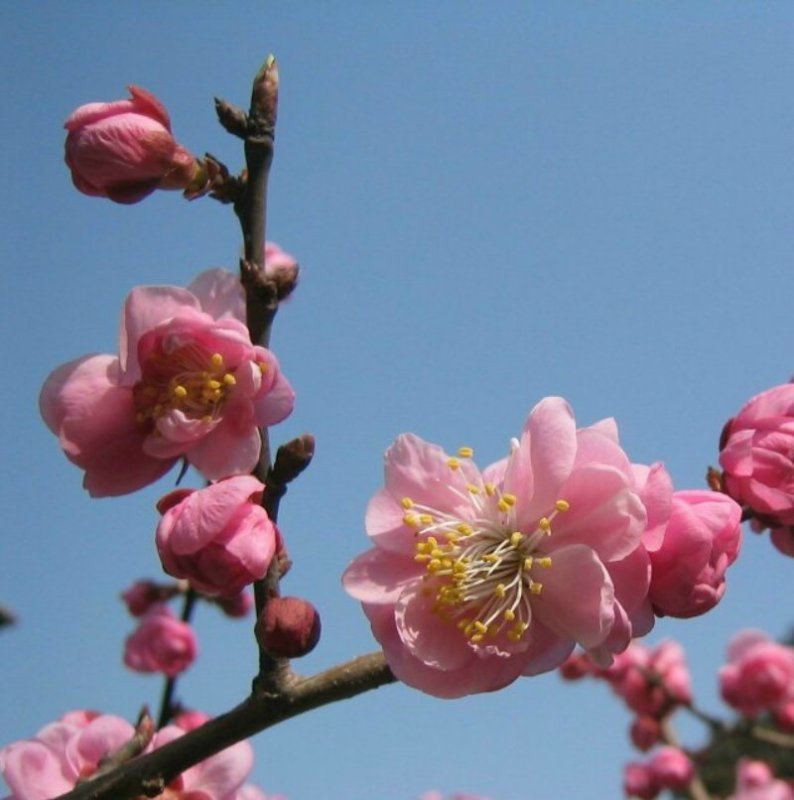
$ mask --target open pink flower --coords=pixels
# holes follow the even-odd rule
[[[0,750],[0,769],[12,793],[6,800],[48,800],[72,790],[79,781],[94,774],[101,760],[127,743],[134,734],[133,726],[121,718],[110,715],[86,714],[84,720],[74,713],[46,726],[31,739],[13,743]],[[243,784],[253,766],[253,752],[249,743],[242,740],[186,770],[169,783],[165,791],[154,800],[251,800],[260,797],[254,787]],[[171,724],[157,732],[146,751],[154,750],[184,735],[186,730]]]
[[[649,598],[656,614],[685,618],[703,614],[718,603],[725,591],[725,572],[738,556],[741,540],[741,507],[728,496],[713,491],[680,491],[673,494],[672,512],[665,528],[664,537],[660,547],[650,552],[652,571]]]
[[[92,496],[118,495],[134,491],[156,480],[183,456],[209,480],[252,471],[261,447],[259,428],[279,422],[291,412],[295,394],[281,373],[276,358],[269,350],[252,344],[246,326],[232,315],[239,313],[239,290],[233,292],[233,275],[216,269],[196,280],[196,293],[174,286],[135,287],[125,300],[121,329],[119,356],[88,355],[61,366],[47,378],[40,396],[40,411],[49,428],[57,435],[68,458],[85,471],[84,486]]]
[[[760,631],[750,629],[739,632],[731,640],[728,647],[728,663],[721,668],[719,674],[721,692],[724,700],[745,715],[754,718],[764,711],[774,711],[779,707],[785,707],[794,697],[794,649],[777,643]]]
[[[164,570],[175,577],[188,579],[194,588],[206,594],[231,596],[238,595],[244,587],[265,576],[276,549],[276,533],[267,513],[258,502],[265,486],[253,476],[245,475],[227,478],[200,490],[177,490],[162,498],[157,507],[164,512],[156,532],[156,544]]]
[[[178,619],[166,604],[157,604],[144,614],[138,627],[126,640],[124,652],[124,663],[134,671],[146,673],[158,672],[170,677],[174,677],[187,669],[195,660],[198,648],[194,631],[189,624]]]
[[[70,169],[75,187],[84,194],[109,198],[118,203],[131,204],[139,201],[157,189],[183,189],[196,179],[200,169],[197,159],[173,138],[168,111],[154,95],[137,86],[129,86],[130,99],[86,104],[76,109],[67,119],[64,126],[68,131],[65,147],[65,161]]]
[[[739,503],[748,506],[763,518],[764,523],[773,527],[794,525],[794,384],[788,383],[767,390],[753,397],[725,427],[722,437],[720,458],[725,491]]]
[[[411,434],[401,435],[386,453],[386,483],[369,503],[365,527],[375,547],[354,559],[342,578],[348,592],[360,600],[395,675],[404,682],[436,696],[453,697],[500,688],[520,676],[551,670],[563,662],[577,642],[603,665],[628,644],[632,631],[631,614],[646,601],[650,566],[641,538],[646,525],[646,511],[636,492],[632,467],[617,441],[615,425],[610,421],[577,431],[572,411],[562,398],[546,398],[531,411],[520,440],[514,440],[509,457],[481,471],[472,463],[470,448],[462,448],[455,457]]]

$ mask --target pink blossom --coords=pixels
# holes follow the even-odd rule
[[[144,673],[159,672],[171,677],[178,675],[191,665],[197,654],[197,644],[195,635],[190,625],[178,619],[166,604],[156,604],[141,619],[138,627],[126,640],[124,654],[124,663],[135,671]]]
[[[32,739],[15,742],[0,750],[0,769],[12,793],[8,800],[47,800],[70,791],[79,780],[93,774],[102,758],[118,749],[134,735],[134,728],[123,719],[109,715],[95,715],[89,712],[72,712],[60,720],[44,727]]]
[[[0,750],[0,769],[13,794],[5,800],[46,800],[72,790],[78,781],[95,773],[100,762],[105,756],[116,751],[131,739],[134,733],[133,727],[123,719],[109,715],[79,716],[84,712],[76,712],[46,726],[33,739],[16,742]],[[244,784],[253,766],[253,752],[249,744],[243,740],[188,769],[171,782],[163,793],[156,796],[161,800],[258,800],[265,797],[254,787]],[[184,735],[185,730],[172,724],[157,732],[147,751],[156,749]]]
[[[630,738],[635,747],[642,752],[646,752],[662,740],[662,732],[660,722],[656,717],[648,715],[642,715],[635,718],[630,728]]]
[[[631,466],[618,441],[612,420],[577,431],[572,411],[562,398],[546,398],[531,411],[520,440],[513,442],[509,456],[481,472],[472,462],[470,448],[462,448],[455,457],[413,435],[402,434],[385,454],[386,486],[371,499],[365,523],[374,547],[355,559],[344,574],[345,588],[361,602],[393,673],[404,682],[436,696],[451,697],[501,688],[521,675],[537,674],[559,666],[578,642],[602,666],[627,645],[632,635],[631,615],[646,601],[650,563],[641,539],[646,523],[646,510],[636,492]]]
[[[670,746],[665,746],[656,751],[647,764],[657,785],[663,788],[680,791],[686,788],[695,776],[694,766],[688,756],[678,748]]]
[[[111,102],[97,102],[81,106],[70,115],[64,125],[68,132],[65,147],[65,160],[70,169],[75,187],[84,194],[109,198],[115,202],[127,204],[138,202],[156,189],[184,189],[199,177],[200,167],[195,157],[173,139],[168,111],[154,95],[136,86],[128,86],[132,98]]]
[[[658,784],[652,771],[647,764],[639,762],[630,762],[624,766],[623,785],[626,797],[635,797],[644,800],[653,800],[660,793],[661,788]]]
[[[613,664],[603,673],[615,693],[622,698],[628,707],[637,714],[660,718],[666,714],[677,704],[690,704],[692,699],[690,678],[683,649],[678,643],[667,640],[650,649],[638,643],[634,643],[625,651],[617,656]]]
[[[725,591],[725,574],[727,567],[737,559],[741,542],[741,507],[728,496],[712,491],[678,491],[673,496],[672,511],[664,531],[664,538],[659,548],[650,552],[652,570],[649,597],[656,614],[685,618],[703,614],[718,603]]]
[[[772,711],[784,705],[794,697],[794,650],[771,640],[765,633],[755,630],[746,630],[738,633],[730,640],[728,648],[728,663],[721,668],[719,674],[721,694],[726,702],[746,716],[754,718],[764,711]]]
[[[283,420],[292,410],[294,395],[271,351],[251,344],[246,326],[231,315],[240,309],[231,307],[239,295],[228,294],[229,274],[216,269],[201,281],[200,294],[172,286],[136,287],[125,300],[120,337],[120,356],[88,355],[61,366],[47,378],[40,396],[40,410],[47,425],[58,437],[66,456],[85,472],[84,485],[92,496],[123,495],[153,482],[184,457],[209,480],[252,471],[261,448],[259,428]],[[201,308],[205,297],[214,314],[209,314]]]
[[[794,790],[786,783],[775,778],[770,768],[765,762],[743,759],[738,762],[737,770],[736,793],[728,800],[794,800]]]
[[[245,586],[264,577],[275,553],[276,541],[274,526],[259,503],[265,486],[253,476],[244,475],[224,479],[203,489],[186,493],[182,489],[167,495],[157,505],[164,514],[156,530],[156,544],[164,570],[175,577],[188,579],[194,588],[207,594],[238,595]]]
[[[724,428],[721,445],[720,462],[723,469],[724,490],[739,503],[748,506],[763,518],[764,523],[773,527],[794,525],[794,384],[788,383],[767,390],[753,397]]]

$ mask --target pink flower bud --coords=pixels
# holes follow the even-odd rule
[[[774,710],[788,701],[794,680],[794,650],[774,642],[761,631],[745,630],[734,636],[729,644],[728,653],[728,663],[719,670],[720,687],[723,698],[727,703],[748,717],[755,718],[763,711]]]
[[[177,714],[173,720],[173,724],[185,731],[190,731],[201,726],[211,718],[207,713],[194,710],[185,710]]]
[[[736,792],[729,800],[794,800],[794,791],[786,782],[775,779],[773,772],[765,762],[746,759],[740,759],[737,768]]]
[[[125,640],[124,663],[134,671],[147,673],[152,672],[160,672],[169,677],[173,677],[187,669],[197,656],[197,644],[194,632],[190,625],[177,619],[169,607],[164,604],[159,604],[152,607],[141,619],[140,626]]]
[[[121,596],[127,607],[129,612],[132,616],[139,617],[146,613],[152,605],[162,600],[159,585],[151,581],[145,580],[139,580],[130,586]]]
[[[127,204],[138,202],[156,189],[185,189],[198,178],[200,168],[196,158],[172,137],[168,112],[154,95],[136,86],[129,86],[131,99],[103,103],[99,102],[81,106],[70,115],[64,124],[68,132],[65,147],[65,160],[71,171],[74,184],[78,190],[88,195],[106,197],[116,202]]]
[[[630,737],[635,747],[642,752],[646,752],[661,741],[661,727],[659,721],[653,716],[643,715],[636,718],[632,724],[630,730]]]
[[[652,571],[649,598],[656,614],[685,618],[703,614],[718,603],[725,591],[725,570],[736,560],[741,542],[741,508],[735,501],[725,495],[709,491],[683,491],[674,493],[671,513],[660,548],[650,552]]]
[[[214,601],[226,615],[232,618],[241,618],[247,616],[253,607],[253,599],[250,592],[244,591],[236,595],[229,597],[225,597],[221,595],[217,596]]]
[[[627,797],[636,797],[642,800],[654,800],[662,789],[657,783],[653,774],[646,764],[635,762],[629,762],[624,768],[623,784],[625,793]]]
[[[174,506],[168,502],[168,495],[159,504],[168,506],[157,529],[156,543],[164,570],[175,577],[187,578],[196,589],[211,595],[219,594],[232,597],[239,594],[245,586],[264,577],[276,550],[276,534],[265,510],[258,504],[265,485],[251,475],[228,478],[205,488],[183,496]]]
[[[685,789],[692,780],[695,774],[694,766],[688,756],[679,749],[671,746],[666,746],[657,751],[647,764],[656,784],[661,787],[679,791]]]
[[[263,648],[275,657],[294,658],[308,654],[316,645],[320,637],[321,627],[319,614],[311,603],[300,598],[292,597],[274,597],[269,599],[263,613],[258,620],[255,627],[257,639]]]
[[[788,383],[767,390],[753,397],[724,428],[721,444],[720,463],[723,469],[724,490],[739,503],[748,506],[765,518],[766,523],[786,526],[794,524],[794,484],[791,479],[794,468],[794,384]]]

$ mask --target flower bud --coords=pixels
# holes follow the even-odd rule
[[[178,619],[167,605],[159,604],[152,607],[141,619],[140,626],[125,640],[124,663],[134,671],[146,673],[159,672],[169,677],[174,677],[188,668],[197,655],[197,644],[195,635],[190,625]]]
[[[321,627],[319,614],[311,603],[300,598],[292,597],[272,597],[267,603],[255,626],[256,637],[262,648],[275,657],[294,658],[308,654],[316,645],[320,637]]]
[[[171,133],[170,119],[166,109],[154,95],[136,86],[129,86],[131,99],[108,102],[96,102],[81,106],[70,115],[64,125],[68,132],[65,147],[65,160],[71,171],[74,186],[86,195],[106,197],[118,203],[129,204],[139,201],[157,189],[185,189],[197,182],[203,182],[201,166],[195,157],[175,140]]]
[[[232,618],[241,618],[246,616],[251,610],[253,606],[253,600],[250,592],[243,591],[238,594],[230,597],[218,596],[212,599],[219,606],[223,613]]]
[[[662,735],[660,722],[654,717],[647,714],[636,717],[630,728],[630,738],[635,747],[642,752],[646,752],[651,749],[654,745],[661,741]]]

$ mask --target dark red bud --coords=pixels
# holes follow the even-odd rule
[[[255,627],[256,637],[262,648],[275,657],[284,658],[296,658],[307,654],[313,650],[320,638],[321,627],[319,614],[312,604],[303,599],[295,597],[272,597],[268,602]]]

